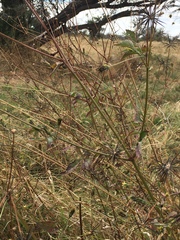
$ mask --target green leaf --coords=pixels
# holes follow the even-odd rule
[[[137,46],[136,46],[134,42],[130,40],[126,40],[124,41],[119,44],[117,45],[119,45],[124,48],[125,48],[124,53],[123,59],[124,58],[128,56],[136,54],[140,56],[141,57],[143,57],[144,56],[141,48]]]
[[[122,60],[129,56],[133,55],[134,54],[135,54],[131,49],[129,50],[124,51],[124,56],[123,54]]]
[[[70,96],[75,97],[77,93],[75,92],[70,92]]]
[[[139,142],[140,142],[147,136],[148,132],[149,131],[145,130],[141,132],[139,138]]]
[[[65,171],[63,172],[60,173],[62,174],[68,174],[72,172],[77,166],[79,164],[80,160],[76,160],[74,161],[68,165]]]
[[[136,35],[134,31],[127,29],[126,30],[126,36],[129,38],[134,42],[136,42]]]
[[[122,41],[119,45],[122,47],[132,49],[135,47],[133,42],[130,40],[124,40],[126,41]]]
[[[72,209],[69,214],[69,218],[70,218],[74,215],[75,211],[75,209]]]
[[[119,44],[120,46],[125,48],[123,58],[128,57],[128,56],[136,54],[140,56],[140,57],[144,56],[140,47],[134,45],[134,43],[130,40],[126,40],[124,41]]]
[[[143,199],[139,197],[133,196],[131,196],[131,199],[135,202],[136,202],[141,205],[148,205],[148,202],[147,202]]]

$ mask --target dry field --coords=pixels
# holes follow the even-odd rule
[[[65,55],[69,60],[72,65],[78,66],[88,71],[93,69],[93,73],[98,74],[97,69],[103,65],[108,65],[110,71],[111,69],[111,74],[116,77],[119,70],[122,66],[122,53],[123,49],[118,45],[121,41],[117,39],[113,40],[107,39],[101,39],[92,42],[87,36],[80,36],[82,35],[68,37],[64,35],[57,39],[57,42]],[[1,82],[18,82],[22,79],[26,78],[21,70],[22,62],[25,66],[24,67],[33,71],[33,65],[36,69],[45,73],[47,80],[49,80],[49,75],[59,63],[58,58],[58,53],[54,56],[58,59],[53,61],[53,59],[42,55],[41,57],[34,54],[23,48],[23,49],[19,50],[17,46],[14,46],[15,53],[10,53],[1,49],[0,71],[1,75],[0,78]],[[165,57],[169,56],[168,55],[168,50],[162,42],[153,42],[152,51],[153,55]],[[170,56],[175,68],[179,68],[180,57],[179,53],[180,49],[180,44],[177,44],[175,48],[170,48]],[[39,50],[44,52],[48,54],[53,54],[57,51],[52,41],[42,46]],[[145,45],[144,41],[137,44],[142,47]],[[137,60],[137,66],[139,61]]]
[[[61,57],[56,53],[56,49],[51,41],[40,48],[41,54],[16,45],[11,52],[0,48],[0,162],[2,171],[0,173],[0,205],[1,209],[0,218],[0,239],[51,240],[73,240],[77,239],[86,240],[120,240],[144,239],[151,240],[178,240],[180,232],[178,228],[179,220],[179,155],[180,97],[179,93],[180,67],[179,42],[175,49],[169,48],[162,43],[153,42],[152,53],[148,70],[143,64],[144,54],[142,59],[134,54],[127,59],[123,58],[124,48],[120,47],[118,40],[101,39],[93,42],[87,37],[81,36],[63,36],[56,40],[61,51]],[[61,58],[65,58],[67,64],[62,64]],[[143,47],[144,43],[140,42],[138,46]]]

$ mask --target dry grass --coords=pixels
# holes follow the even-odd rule
[[[158,54],[163,56],[167,56],[167,50],[163,43],[161,42],[153,42],[153,46],[152,50],[154,54],[158,55]],[[171,48],[171,56],[177,63],[180,62],[180,57],[178,53],[179,53],[180,49],[179,43],[176,47],[177,48],[172,49],[174,48]]]
[[[107,39],[91,42],[85,36],[62,36],[57,42],[75,71],[71,73],[67,66],[59,66],[58,60],[38,55],[16,47],[16,52],[11,54],[2,50],[0,68],[2,73],[1,82],[1,119],[0,132],[1,144],[0,148],[1,154],[0,160],[2,168],[0,176],[1,184],[1,239],[37,239],[150,239],[178,239],[179,203],[179,177],[178,173],[179,149],[179,103],[178,99],[179,61],[176,57],[177,49],[171,51],[171,59],[174,65],[173,71],[162,74],[163,70],[155,55],[166,56],[160,43],[153,43],[152,69],[150,73],[150,92],[147,125],[148,134],[139,145],[137,145],[142,122],[142,112],[144,104],[145,82],[145,69],[138,58],[122,61],[123,52],[116,42]],[[127,152],[136,154],[137,167],[129,161]],[[55,53],[52,42],[43,47],[46,52]],[[108,68],[103,71],[98,71],[101,66]],[[144,183],[144,179],[149,188],[150,195]],[[76,160],[74,167],[70,165]]]

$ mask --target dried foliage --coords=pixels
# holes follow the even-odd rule
[[[115,239],[178,239],[179,229],[179,134],[178,126],[179,122],[178,79],[179,70],[177,57],[173,61],[173,56],[179,48],[179,44],[165,43],[166,52],[159,54],[153,39],[155,25],[159,23],[154,21],[154,26],[147,33],[147,40],[143,43],[138,41],[135,31],[126,30],[126,40],[121,42],[117,39],[101,39],[93,42],[87,35],[79,34],[69,34],[56,38],[50,35],[51,41],[37,50],[25,44],[9,38],[12,42],[11,52],[1,49],[0,68],[2,75],[0,82],[1,89],[0,98],[0,149],[1,155],[0,159],[1,167],[0,179],[1,183],[0,200],[0,236],[1,240],[14,239]],[[161,64],[168,63],[171,68]],[[154,8],[153,16],[157,16]],[[147,21],[143,22],[147,27]],[[168,71],[163,70],[168,67]]]

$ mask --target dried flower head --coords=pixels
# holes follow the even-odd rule
[[[11,131],[14,135],[16,133],[16,129],[12,129]]]
[[[176,157],[172,159],[173,160],[169,159],[168,159],[166,163],[161,163],[163,162],[159,163],[159,165],[158,166],[154,168],[159,177],[161,182],[165,182],[167,180],[168,176],[174,174],[178,177],[179,177],[177,173],[177,169],[178,170],[180,166],[179,165],[180,162]]]

